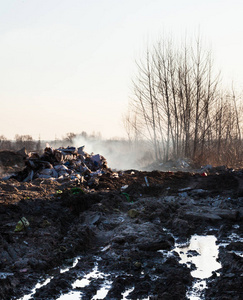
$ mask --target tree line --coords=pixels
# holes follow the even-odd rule
[[[130,102],[129,111],[123,120],[129,139],[134,142],[140,139],[144,139],[148,141],[155,160],[160,161],[168,161],[169,159],[188,158],[200,163],[208,163],[234,165],[242,163],[242,139],[241,135],[242,125],[242,112],[241,99],[236,97],[234,90],[228,91],[223,90],[220,84],[220,75],[215,73],[211,52],[203,49],[200,37],[192,44],[183,43],[177,47],[172,40],[160,41],[154,45],[151,49],[147,49],[145,57],[136,63],[138,71],[137,75],[133,82],[133,96]]]
[[[16,134],[14,140],[7,139],[4,135],[0,135],[0,150],[10,150],[17,151],[25,147],[27,151],[35,151],[40,152],[45,148],[47,141],[51,146],[56,147],[63,146],[63,147],[67,146],[71,146],[76,138],[82,137],[86,139],[100,139],[101,137],[100,133],[95,133],[89,134],[84,131],[80,132],[82,133],[77,134],[72,132],[66,133],[63,137],[58,139],[56,138],[53,140],[42,140],[39,138],[38,140],[34,140],[32,136],[27,134],[25,135]]]

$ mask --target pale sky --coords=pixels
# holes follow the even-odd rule
[[[135,60],[142,57],[148,43],[152,44],[165,33],[182,39],[186,34],[191,37],[196,36],[199,30],[207,44],[212,50],[216,68],[220,70],[225,81],[229,84],[233,81],[240,91],[243,87],[243,1],[230,0],[226,1],[206,0],[59,0],[0,0],[0,134],[13,139],[15,134],[30,134],[34,138],[49,139],[60,138],[68,132],[101,132],[103,137],[117,137],[125,136],[122,121],[122,115],[126,111],[129,99],[132,95],[132,80],[136,72]]]

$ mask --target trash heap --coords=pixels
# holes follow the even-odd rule
[[[106,173],[112,173],[111,169],[108,168],[106,159],[102,155],[98,154],[89,154],[84,151],[84,146],[78,148],[74,147],[66,147],[68,148],[61,147],[57,149],[54,149],[47,144],[43,154],[41,155],[35,152],[31,152],[26,156],[25,161],[25,166],[24,170],[17,173],[12,176],[17,180],[25,182],[31,181],[38,178],[46,179],[59,180],[67,178],[73,180],[83,180],[84,176],[90,179],[94,180],[94,178]]]
[[[190,172],[197,169],[194,163],[190,159],[184,158],[180,158],[176,160],[174,160],[170,159],[170,160],[163,162],[158,163],[157,161],[145,167],[145,170],[154,171],[152,170],[157,170],[165,172],[168,171],[176,172],[179,171],[186,172]]]

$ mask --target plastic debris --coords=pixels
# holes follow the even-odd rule
[[[89,154],[84,151],[84,146],[78,148],[72,147],[53,149],[49,144],[46,144],[46,148],[44,149],[44,153],[41,155],[35,152],[30,152],[27,156],[25,160],[25,164],[26,166],[24,170],[19,172],[12,176],[14,178],[20,181],[27,182],[31,181],[37,178],[57,180],[69,178],[68,179],[76,181],[83,182],[85,176],[92,177],[96,177],[100,176],[109,172],[115,176],[117,175],[119,178],[118,174],[114,173],[108,168],[106,160],[102,155],[98,154]],[[91,185],[97,181],[93,179],[90,182]]]
[[[147,188],[148,186],[149,188],[149,183],[147,177],[147,176],[144,177]]]
[[[18,222],[14,231],[17,232],[21,231],[25,229],[30,225],[28,221],[25,217],[22,217]]]
[[[123,191],[127,189],[128,187],[128,185],[125,185],[121,187],[121,191]]]
[[[130,209],[128,212],[128,216],[131,218],[136,218],[139,214],[139,212],[138,211],[134,209]]]
[[[81,193],[85,193],[84,192],[81,188],[77,187],[75,187],[71,189],[71,193],[74,195]]]
[[[126,197],[127,201],[130,201],[130,197],[128,193],[123,192],[122,195],[124,195]]]
[[[58,190],[57,189],[56,194],[62,194],[64,192],[62,190]]]
[[[200,174],[202,175],[200,176],[204,177],[208,176],[206,172],[204,172]]]

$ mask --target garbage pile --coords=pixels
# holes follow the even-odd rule
[[[78,148],[74,147],[66,147],[68,148],[61,147],[57,149],[54,149],[47,144],[43,154],[41,155],[35,152],[30,152],[25,159],[25,169],[11,176],[19,181],[27,182],[38,178],[47,179],[51,179],[56,180],[68,178],[72,180],[83,180],[84,177],[94,178],[103,174],[108,173],[112,173],[112,171],[108,168],[106,159],[102,155],[98,154],[89,154],[84,151],[84,146]]]
[[[175,172],[177,171],[190,172],[196,169],[196,167],[194,163],[190,159],[184,158],[180,158],[176,160],[174,160],[170,159],[170,160],[163,162],[157,162],[157,161],[145,167],[144,169],[150,171],[156,170],[165,172],[167,171],[171,171]]]

